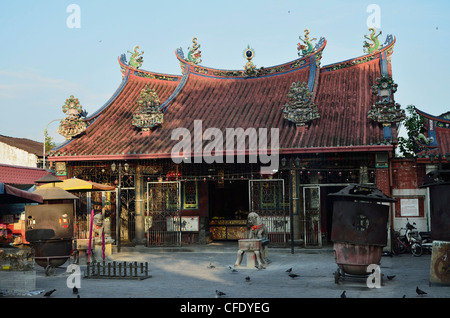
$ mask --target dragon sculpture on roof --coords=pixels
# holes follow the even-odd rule
[[[372,42],[373,43],[370,43],[366,41],[365,40],[363,46],[364,48],[364,52],[370,54],[381,49],[383,45],[380,45],[380,42],[378,38],[382,33],[382,31],[379,32],[377,36],[376,34],[375,36],[376,32],[375,28],[372,27],[368,29],[371,31],[370,37],[366,35],[364,35],[364,37]]]
[[[140,48],[137,44],[133,49],[134,52],[127,51],[131,54],[130,59],[129,65],[133,68],[137,69],[141,67],[143,63],[143,58],[142,56],[144,52],[139,52],[138,49]]]
[[[310,39],[309,36],[310,31],[309,29],[305,29],[304,32],[304,38],[303,40],[301,36],[299,36],[299,39],[303,41],[305,45],[298,43],[297,51],[298,50],[299,51],[298,54],[300,56],[306,56],[314,52],[315,50],[314,46],[311,42],[318,39],[314,38]]]
[[[197,41],[199,39],[196,37],[195,36],[192,40],[193,44],[192,48],[190,47],[188,47],[188,51],[189,49],[187,60],[192,63],[197,64],[201,63],[201,51],[199,50],[200,46]]]

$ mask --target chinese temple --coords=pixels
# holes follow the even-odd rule
[[[188,244],[240,239],[245,236],[247,213],[254,211],[260,215],[267,227],[271,244],[284,245],[294,241],[303,246],[321,246],[330,241],[332,206],[325,198],[352,183],[374,184],[387,195],[391,195],[391,174],[390,163],[397,140],[398,123],[406,117],[393,98],[398,85],[393,80],[391,60],[396,38],[389,34],[382,45],[374,28],[364,42],[363,55],[325,66],[321,66],[321,58],[326,52],[326,38],[311,38],[307,28],[293,52],[296,57],[292,61],[274,66],[258,66],[256,52],[250,45],[243,49],[243,68],[238,70],[215,69],[202,65],[202,52],[196,37],[186,55],[181,47],[175,51],[175,62],[180,64],[180,75],[161,74],[141,69],[144,54],[136,45],[128,58],[124,53],[118,59],[123,81],[108,101],[90,116],[83,112],[81,101],[71,96],[62,107],[67,116],[61,123],[59,132],[68,140],[50,152],[48,158],[60,179],[75,178],[116,186],[117,190],[91,206],[112,219],[112,236],[120,241],[151,246]]]
[[[416,112],[420,115],[423,120],[423,127],[422,131],[417,132],[416,141],[415,139],[417,149],[418,163],[432,165],[438,165],[437,169],[441,170],[450,168],[450,111],[439,116],[433,116],[419,109],[415,108]]]

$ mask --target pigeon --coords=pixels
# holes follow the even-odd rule
[[[347,292],[345,291],[344,290],[340,296],[340,298],[347,298],[345,293]]]
[[[422,296],[423,295],[428,294],[426,292],[420,289],[419,289],[418,285],[416,288],[416,292],[417,294]]]
[[[286,270],[286,272],[291,273],[292,272],[292,268],[288,268],[290,269]]]
[[[51,290],[49,291],[44,294],[44,297],[50,297],[52,293],[56,291],[56,289]]]
[[[290,277],[293,279],[296,279],[294,278],[298,277],[300,276],[294,273],[290,273],[289,276]]]
[[[211,262],[207,267],[207,268],[212,269],[216,268],[215,267]]]
[[[73,294],[78,294],[78,289],[75,285],[73,288]]]
[[[239,271],[237,270],[236,269],[231,267],[230,265],[229,267],[229,268],[232,273],[236,273]]]
[[[392,280],[396,275],[390,275],[392,276],[388,275],[387,276],[388,280]]]
[[[223,297],[221,296],[227,295],[223,292],[218,290],[216,290],[216,298]]]
[[[251,280],[249,276],[245,277],[245,280],[248,282]]]

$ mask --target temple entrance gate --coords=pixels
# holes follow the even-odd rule
[[[181,202],[180,181],[167,181],[165,182],[147,182],[147,215],[145,219],[145,231],[147,234],[147,242],[148,246],[181,246]]]
[[[289,239],[290,231],[289,206],[285,199],[285,183],[283,179],[260,179],[256,180],[249,180],[249,212],[255,212],[261,217],[262,221],[266,226],[268,231],[268,238],[271,245],[286,245]]]

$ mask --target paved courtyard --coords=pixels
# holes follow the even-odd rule
[[[216,289],[225,293],[224,299],[252,298],[256,299],[279,298],[339,298],[345,289],[347,298],[418,298],[415,290],[417,286],[428,293],[423,298],[450,298],[450,286],[429,286],[429,271],[431,259],[430,255],[415,257],[409,254],[391,257],[382,256],[380,269],[383,276],[381,288],[368,288],[365,278],[347,278],[335,283],[333,274],[337,268],[331,248],[309,250],[296,248],[292,254],[290,248],[270,248],[268,257],[271,262],[263,269],[247,268],[245,260],[235,273],[231,269],[236,261],[237,251],[234,245],[218,243],[206,246],[185,247],[169,249],[148,248],[144,247],[122,248],[120,253],[114,253],[109,257],[109,261],[148,262],[150,277],[142,280],[124,279],[87,279],[83,277],[86,270],[85,259],[81,258],[80,264],[81,274],[79,294],[80,298],[192,298],[216,299]],[[71,289],[66,286],[70,273],[66,271],[70,263],[57,268],[54,275],[46,276],[43,268],[36,265],[36,286],[38,293],[20,297],[43,298],[43,291],[56,289],[51,298],[76,298]],[[290,268],[299,277],[292,279],[285,270]],[[385,279],[389,275],[396,275],[392,280]]]

